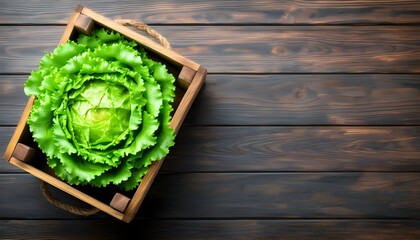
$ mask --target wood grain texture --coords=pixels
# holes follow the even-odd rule
[[[1,219],[15,219],[13,216],[13,212],[17,212],[22,211],[19,218],[26,219],[36,218],[37,213],[31,212],[30,208],[35,208],[39,215],[39,211],[46,211],[45,213],[50,217],[56,219],[56,217],[67,219],[83,219],[84,217],[68,212],[48,202],[43,195],[40,188],[40,180],[37,178],[27,173],[21,174],[4,174],[0,175],[0,178],[6,178],[5,185],[0,186],[2,193],[10,193],[14,195],[2,194],[0,198],[0,204],[8,205],[6,208],[8,209],[6,214],[0,213]],[[72,204],[73,206],[78,207],[86,208],[89,206],[80,200],[60,190],[48,185],[49,191],[56,198]],[[115,219],[102,211],[96,215],[106,219]],[[30,185],[17,187],[16,183],[18,184],[28,184]],[[13,190],[15,187],[20,189],[20,191]],[[25,210],[29,211],[28,214],[24,214]]]
[[[119,1],[117,5],[113,0],[106,0],[99,3],[88,1],[82,4],[110,18],[121,16],[125,18],[139,19],[152,24],[293,24],[408,24],[420,22],[420,5],[418,1],[401,0],[397,1],[385,0],[377,1],[373,0],[365,1],[326,1],[296,0],[278,1],[274,0],[256,1],[224,1],[220,0],[208,2],[183,0],[179,1],[170,0],[146,1],[127,0]],[[67,1],[55,1],[51,0],[33,3],[24,0],[2,1],[0,11],[0,24],[45,24],[58,23],[63,24],[67,22],[68,15],[80,1],[73,0]]]
[[[280,75],[209,75],[202,91],[190,112],[186,123],[190,124],[221,125],[340,125],[399,125],[418,124],[420,120],[420,80],[419,75],[386,75],[382,74],[372,75],[316,75],[282,74]]]
[[[29,97],[26,96],[23,90],[25,82],[28,76],[24,75],[1,75],[0,78],[0,125],[17,125],[17,124],[24,109],[27,101]],[[3,147],[1,143],[0,148]]]
[[[5,151],[9,141],[12,136],[13,132],[15,129],[15,127],[2,127],[4,126],[0,127],[0,155],[3,156],[3,154]],[[4,170],[0,167],[1,170],[0,171],[1,172]],[[0,163],[2,163],[1,161]]]
[[[205,83],[192,106],[184,123],[186,125],[341,125],[417,125],[420,121],[420,75],[400,74],[343,74],[335,75],[313,74],[245,75],[229,75],[209,74]],[[23,86],[28,76],[0,75],[0,125],[16,125],[25,106],[27,99],[23,91]]]
[[[167,38],[175,51],[208,69],[209,73],[333,73],[420,73],[418,66],[420,59],[420,35],[414,33],[420,30],[419,26],[246,26],[157,26],[153,27]],[[65,29],[61,26],[0,26],[0,50],[5,54],[0,60],[0,73],[29,73],[37,67],[42,56],[56,47],[59,37]]]
[[[104,240],[121,238],[121,232],[128,236],[140,236],[144,239],[179,239],[183,240],[190,239],[276,239],[298,239],[321,240],[330,239],[345,240],[349,239],[360,240],[372,239],[393,240],[397,239],[416,240],[420,238],[420,221],[416,220],[300,220],[180,220],[161,220],[135,220],[129,225],[103,220],[0,220],[0,227],[3,237],[7,239],[34,239],[38,240],[63,238],[76,240],[93,239],[100,239]],[[25,233],[30,231],[30,235]]]
[[[160,171],[162,173],[202,172],[237,172],[244,171],[248,172],[295,171],[413,171],[420,171],[420,127],[184,127],[177,136],[175,146],[171,148],[170,152]],[[10,127],[0,127],[0,150],[4,151],[14,128]],[[0,173],[23,172],[18,168],[5,161],[0,161]]]
[[[180,218],[187,214],[191,217],[204,218],[302,218],[403,218],[418,219],[420,215],[420,191],[417,187],[420,183],[420,173],[324,173],[256,174],[234,174],[226,173],[224,174],[191,174],[158,176],[154,186],[145,202],[140,216],[148,216]]]
[[[420,127],[415,127],[187,127],[182,129],[176,139],[176,142],[160,171],[166,173],[183,172],[236,172],[244,171],[248,172],[295,171],[420,171]]]
[[[143,20],[165,36],[178,53],[204,66],[210,73],[178,134],[176,142],[160,171],[134,221],[127,225],[102,212],[89,217],[76,216],[49,204],[41,194],[38,179],[4,161],[0,161],[0,239],[119,239],[126,234],[157,239],[420,239],[420,74],[420,34],[420,2],[412,0],[324,1],[317,0],[257,1],[206,1],[169,0],[145,1],[128,0],[118,1],[105,0],[81,3],[108,18],[122,17]],[[28,98],[23,91],[23,85],[29,73],[37,67],[41,57],[56,46],[73,9],[79,2],[74,1],[33,1],[16,0],[0,2],[0,155],[4,151]],[[82,202],[54,188],[54,194],[78,206],[86,206]]]
[[[321,172],[319,173],[199,173],[158,175],[155,180],[138,213],[136,218],[195,219],[230,219],[235,218],[264,219],[326,219],[381,218],[420,219],[420,191],[418,187],[420,183],[420,173],[343,173]],[[67,213],[48,203],[42,196],[39,189],[39,180],[29,174],[1,174],[0,179],[0,188],[4,194],[0,194],[0,210],[2,219],[66,219],[85,218]],[[100,215],[91,215],[88,219],[107,219],[111,217]],[[16,205],[16,199],[28,199]]]

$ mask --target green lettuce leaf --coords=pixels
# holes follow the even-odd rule
[[[43,57],[37,70],[32,71],[25,84],[25,95],[36,97],[28,121],[29,128],[35,141],[46,156],[48,165],[53,169],[58,177],[72,185],[88,185],[99,187],[114,185],[126,190],[130,190],[136,188],[146,173],[150,164],[165,157],[174,143],[175,133],[170,125],[172,110],[171,104],[175,96],[175,78],[167,69],[165,65],[148,58],[147,52],[133,41],[126,39],[118,33],[99,28],[90,35],[80,35],[78,39],[61,45]]]

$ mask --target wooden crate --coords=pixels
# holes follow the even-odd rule
[[[30,97],[20,119],[3,157],[7,161],[26,171],[45,182],[77,198],[118,219],[128,223],[132,221],[155,178],[162,164],[164,159],[152,163],[149,170],[135,191],[122,193],[114,189],[105,189],[101,190],[82,187],[72,186],[61,180],[55,176],[51,169],[47,166],[45,157],[37,147],[33,140],[27,124],[27,120],[35,99],[34,97]],[[146,49],[150,57],[167,65],[170,72],[177,78],[176,83],[176,96],[171,124],[170,125],[177,133],[180,128],[189,109],[202,86],[205,80],[207,70],[198,64],[182,56],[171,50],[165,48],[156,42],[93,11],[79,4],[75,9],[60,40],[59,44],[65,43],[70,39],[75,39],[80,33],[89,34],[96,27],[104,27],[118,32],[127,38],[135,41]]]

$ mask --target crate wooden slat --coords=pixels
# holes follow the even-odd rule
[[[71,16],[59,43],[60,44],[66,43],[69,39],[73,39],[80,33],[88,34],[96,27],[104,27],[114,31],[118,32],[127,38],[135,41],[140,45],[144,47],[148,53],[158,60],[165,64],[169,65],[168,68],[176,78],[176,97],[173,115],[170,126],[177,133],[197,95],[205,81],[207,70],[198,64],[169,49],[167,49],[147,37],[143,36],[127,27],[122,26],[107,18],[81,5],[78,5]],[[132,221],[155,178],[162,164],[164,159],[152,163],[149,169],[132,196],[126,196],[120,193],[115,192],[113,201],[107,202],[100,200],[77,188],[70,185],[58,178],[50,171],[39,166],[40,161],[45,161],[45,159],[41,159],[31,151],[32,156],[23,156],[21,150],[37,146],[33,142],[32,137],[26,122],[30,114],[31,109],[36,97],[30,97],[23,112],[16,128],[3,157],[8,162],[22,169],[45,182],[85,202],[118,219],[128,223]],[[17,153],[13,154],[18,145],[19,147]],[[34,156],[35,159],[25,159]],[[15,158],[22,155],[21,159]]]
[[[161,45],[150,39],[137,33],[126,27],[122,26],[115,22],[87,8],[81,8],[83,9],[79,12],[90,17],[95,21],[108,28],[113,29],[117,31],[126,37],[141,43],[144,47],[150,51],[157,53],[162,57],[163,57],[167,60],[172,62],[179,66],[186,66],[192,69],[197,71],[199,69],[200,65],[182,56],[171,50],[165,48]]]

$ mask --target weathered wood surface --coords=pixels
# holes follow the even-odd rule
[[[414,34],[420,31],[420,26],[412,26],[266,26],[159,26],[153,27],[169,40],[174,50],[184,56],[206,67],[210,73],[305,73],[416,73],[420,72],[418,65],[420,61],[420,34]],[[39,61],[46,51],[51,51],[58,44],[59,38],[64,30],[64,26],[0,26],[0,48],[4,55],[0,60],[0,73],[29,73],[34,69],[38,67]]]
[[[154,220],[135,220],[129,225],[102,220],[0,220],[0,229],[4,238],[9,239],[56,239],[64,236],[68,239],[100,239],[104,240],[113,239],[120,239],[122,234],[126,236],[139,236],[143,239],[218,239],[222,240],[231,239],[308,239],[323,240],[327,239],[344,240],[350,239],[357,240],[373,239],[390,240],[400,239],[411,240],[418,240],[420,236],[420,220],[414,220],[336,220],[267,220],[263,219],[229,220],[164,220],[156,219]],[[32,234],[28,235],[20,229],[25,229]]]
[[[420,123],[420,75],[402,74],[339,74],[335,75],[319,74],[286,74],[264,75],[229,75],[209,74],[205,83],[191,109],[185,123],[189,125],[411,125]],[[0,125],[12,125],[16,124],[27,101],[22,87],[28,75],[1,75],[0,83]]]
[[[176,144],[171,150],[161,169],[161,173],[216,172],[231,172],[322,171],[373,171],[390,172],[394,171],[405,172],[420,171],[420,162],[418,158],[420,154],[420,127],[245,127],[236,126],[232,127],[183,127],[176,139]],[[13,127],[0,127],[0,151],[4,151],[14,129]],[[0,172],[22,172],[17,168],[2,160],[0,164]]]
[[[394,0],[342,1],[338,0],[332,1],[308,0],[288,0],[284,1],[272,0],[258,1],[246,0],[239,3],[235,1],[209,1],[183,0],[179,1],[169,0],[147,1],[127,0],[115,2],[111,0],[105,0],[99,4],[87,1],[83,3],[86,7],[96,9],[107,17],[112,18],[119,16],[126,18],[140,19],[150,24],[244,24],[285,24],[289,25],[298,24],[411,24],[420,22],[420,3],[415,0]],[[25,0],[2,1],[0,11],[0,23],[5,24],[17,23],[22,24],[67,24],[67,17],[70,9],[81,2],[76,0],[58,1],[50,0],[33,3]]]
[[[418,124],[420,120],[420,80],[419,75],[350,75],[342,74],[338,75],[286,74],[273,75],[210,75],[202,92],[192,110],[189,123],[212,125],[373,125],[401,125]],[[207,111],[199,111],[204,108]]]
[[[162,174],[157,176],[136,217],[137,218],[186,219],[194,218],[201,219],[235,219],[239,218],[252,219],[378,219],[419,219],[420,211],[420,191],[418,187],[420,183],[420,173],[380,173],[348,172],[340,173],[336,172],[300,173],[228,173],[202,173]],[[3,219],[17,219],[86,218],[79,216],[74,216],[46,202],[39,190],[39,180],[28,174],[6,174],[0,176],[0,187],[5,194],[0,195],[0,210]],[[93,215],[88,219],[110,219],[102,213],[97,216]],[[21,204],[16,204],[16,199],[20,199]]]
[[[249,171],[253,172],[292,171],[420,171],[420,127],[241,127],[191,127],[182,129],[177,139],[177,143],[173,148],[171,153],[161,170],[168,173],[179,172],[223,172],[230,171],[234,172]]]
[[[80,217],[64,211],[48,203],[40,193],[39,180],[4,161],[0,162],[0,239],[118,239],[127,233],[146,238],[163,239],[420,239],[420,79],[419,70],[420,54],[420,1],[314,1],[306,0],[284,1],[164,1],[105,1],[85,2],[86,6],[110,18],[121,17],[143,20],[168,38],[174,50],[209,69],[206,83],[192,107],[172,149],[135,220],[130,224],[122,223],[103,213],[87,217]],[[3,153],[27,100],[22,87],[31,71],[37,67],[41,57],[57,45],[72,10],[79,1],[30,1],[17,0],[0,2],[0,155]],[[84,205],[77,200],[59,191],[52,192],[77,205]]]

